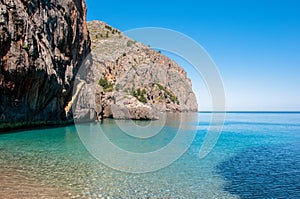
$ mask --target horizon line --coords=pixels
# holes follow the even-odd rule
[[[300,111],[263,111],[265,110],[257,111],[251,111],[246,110],[242,111],[198,111],[198,113],[299,113],[300,115]]]

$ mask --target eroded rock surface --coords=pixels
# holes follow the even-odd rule
[[[84,104],[81,100],[75,107],[76,111],[87,114],[74,114],[77,119],[90,117],[90,110],[94,108],[97,118],[110,117],[121,119],[153,119],[157,118],[158,112],[184,112],[197,111],[198,107],[195,95],[192,89],[191,81],[182,67],[167,57],[145,45],[129,38],[119,31],[103,22],[96,21],[88,22],[88,27],[92,43],[91,47],[92,51],[88,66],[87,66],[80,72],[79,79],[83,80],[87,83],[80,95],[81,98],[95,98],[96,102],[91,107],[91,103]]]
[[[72,97],[73,82],[78,69],[85,57],[90,51],[90,42],[86,22],[86,6],[84,0],[4,0],[0,0],[0,129],[12,128],[37,124],[54,124],[65,123],[71,120],[70,115],[65,109]]]

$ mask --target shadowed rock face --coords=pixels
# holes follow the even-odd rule
[[[21,126],[25,126],[35,124],[55,124],[64,123],[70,120],[67,116],[65,109],[72,96],[72,91],[74,78],[80,65],[90,51],[90,42],[86,22],[86,6],[84,0],[0,0],[0,129]]]

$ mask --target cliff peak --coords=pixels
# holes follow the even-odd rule
[[[176,112],[197,111],[198,107],[195,95],[193,91],[191,82],[183,68],[166,56],[148,46],[133,40],[125,35],[119,30],[99,21],[88,22],[88,27],[92,44],[92,63],[88,71],[86,82],[79,97],[79,103],[74,109],[75,118],[95,119],[95,117],[111,117],[121,119],[152,119],[157,118],[156,112]],[[96,97],[96,103],[84,100],[85,96],[93,96],[92,91]]]

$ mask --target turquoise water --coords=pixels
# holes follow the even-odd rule
[[[216,145],[206,158],[199,160],[199,151],[205,137],[209,124],[211,114],[203,113],[197,115],[198,121],[186,122],[185,123],[198,129],[195,138],[187,152],[171,165],[155,172],[136,174],[124,173],[106,166],[95,159],[86,149],[80,140],[74,125],[67,127],[24,131],[0,135],[0,198],[63,198],[193,198],[300,198],[300,114],[242,113],[233,113],[227,114],[223,131]],[[122,135],[114,120],[105,120],[100,126],[105,129],[110,140],[120,147],[136,152],[147,152],[161,148],[173,139],[179,127],[184,129],[188,135],[190,128],[179,126],[179,120],[173,118],[168,118],[166,125],[162,129],[162,133],[152,139],[146,140],[130,139],[130,135]],[[154,129],[158,129],[160,122],[135,121],[136,125],[143,126],[149,125]],[[85,124],[80,127],[88,129],[95,124]],[[129,130],[132,124],[128,122]]]

